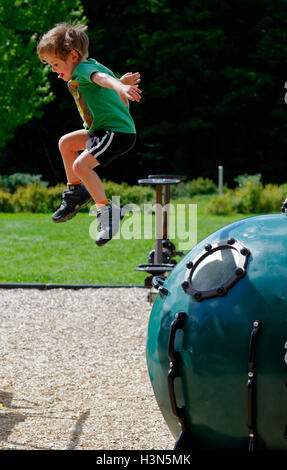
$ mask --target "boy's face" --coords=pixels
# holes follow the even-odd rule
[[[78,64],[78,55],[77,51],[72,50],[69,54],[66,59],[66,61],[54,55],[47,54],[45,60],[51,67],[53,72],[57,73],[59,78],[67,82],[71,79],[72,74],[74,70]]]

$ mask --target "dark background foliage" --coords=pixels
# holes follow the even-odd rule
[[[142,103],[131,103],[131,112],[135,120],[138,136],[136,147],[128,155],[101,171],[101,176],[118,182],[123,181],[135,184],[138,178],[154,173],[184,174],[190,178],[201,176],[217,179],[217,165],[223,165],[225,181],[232,185],[237,175],[261,173],[263,182],[286,182],[287,114],[285,95],[287,48],[286,36],[287,18],[287,0],[176,0],[136,0],[129,2],[122,0],[87,0],[82,2],[84,13],[88,20],[90,43],[90,55],[110,68],[118,75],[132,70],[141,72]],[[0,152],[0,174],[10,174],[16,172],[39,173],[52,184],[66,181],[57,143],[62,134],[82,127],[82,123],[65,83],[50,73],[51,89],[57,97],[44,106],[42,117],[35,117],[16,129],[14,136]]]

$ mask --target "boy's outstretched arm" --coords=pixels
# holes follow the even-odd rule
[[[141,91],[138,87],[138,85],[128,85],[124,83],[119,79],[113,77],[107,74],[100,72],[96,72],[92,74],[91,78],[93,82],[100,86],[110,88],[115,90],[119,95],[126,107],[127,105],[127,99],[139,102],[141,98]]]

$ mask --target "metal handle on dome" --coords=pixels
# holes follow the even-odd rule
[[[186,312],[180,312],[176,314],[175,319],[170,326],[170,331],[168,345],[168,356],[170,360],[170,368],[168,374],[168,388],[170,401],[172,410],[174,414],[178,419],[181,426],[182,430],[186,430],[186,420],[185,416],[184,407],[178,407],[176,400],[174,385],[174,381],[179,375],[179,368],[180,352],[176,351],[174,345],[175,341],[176,331],[183,328],[183,324],[186,317]]]
[[[164,281],[165,283],[166,278],[162,276],[155,276],[152,278],[152,282],[153,286],[163,294],[166,295],[168,294],[168,290],[163,286]]]

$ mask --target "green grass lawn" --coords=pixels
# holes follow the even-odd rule
[[[123,219],[120,238],[112,240],[103,247],[97,247],[89,234],[90,228],[95,219],[87,213],[80,213],[73,219],[65,223],[55,224],[51,221],[51,214],[32,214],[28,213],[14,214],[0,213],[0,235],[1,247],[0,270],[0,282],[56,283],[89,284],[143,284],[147,273],[133,270],[139,265],[147,263],[148,252],[154,248],[155,242],[154,216],[140,213],[130,215]],[[198,242],[214,231],[234,221],[246,217],[238,214],[231,216],[210,216],[205,214],[205,207],[209,197],[205,195],[188,200],[177,200],[175,204],[185,204],[185,212],[179,221],[188,227],[188,204],[197,204],[197,239],[188,244],[188,240],[184,241],[175,232],[175,238],[170,237],[177,249],[183,249],[180,245],[183,243],[185,252],[189,251],[197,240]],[[153,239],[143,238],[144,226],[147,222],[152,228]]]

